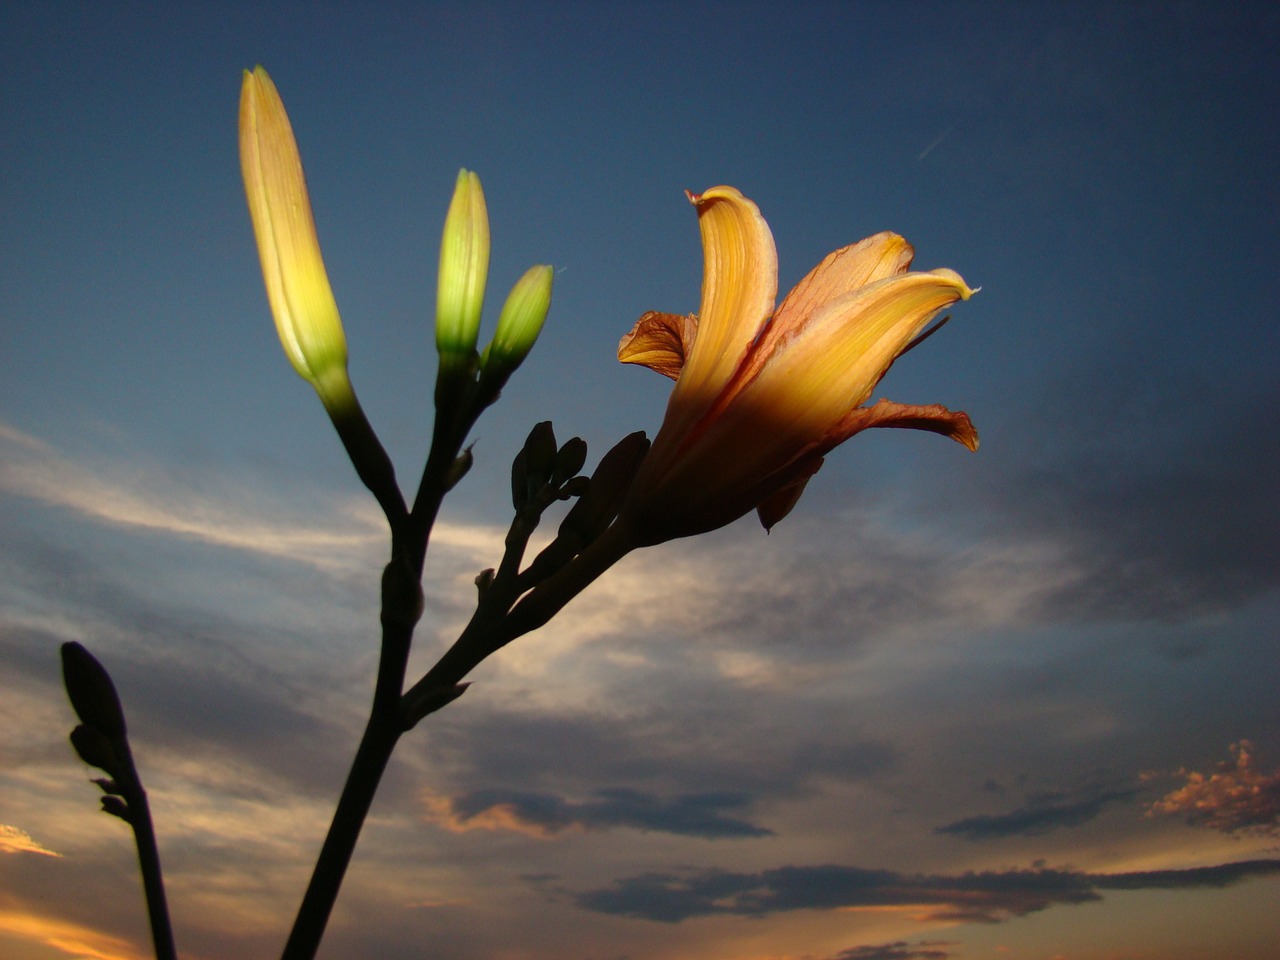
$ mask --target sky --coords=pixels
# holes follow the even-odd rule
[[[618,339],[645,310],[696,311],[702,266],[696,218],[683,193],[729,183],[758,203],[777,240],[782,293],[831,250],[888,228],[914,243],[918,268],[952,267],[979,291],[939,334],[894,367],[877,394],[968,411],[982,436],[977,454],[922,432],[869,430],[832,454],[793,513],[766,536],[754,519],[630,555],[550,623],[479,666],[467,695],[404,737],[373,809],[320,957],[464,960],[1260,960],[1280,954],[1280,520],[1274,279],[1280,227],[1280,13],[1273,5],[958,3],[633,4],[106,4],[12,0],[0,7],[0,950],[8,960],[137,960],[150,950],[130,835],[98,810],[97,790],[65,739],[75,720],[59,684],[58,645],[80,640],[113,672],[157,823],[180,955],[191,960],[278,954],[362,727],[376,668],[378,580],[388,536],[309,387],[288,366],[271,323],[240,180],[235,126],[242,69],[264,64],[281,90],[300,144],[326,262],[347,332],[354,385],[403,478],[420,472],[432,419],[434,277],[443,215],[459,167],[480,173],[493,228],[487,329],[510,284],[534,262],[556,266],[554,304],[538,347],[473,433],[475,468],[447,503],[433,541],[411,675],[425,671],[469,617],[477,572],[496,563],[510,515],[508,465],[537,420],[601,453],[627,433],[659,427],[671,382],[615,360]]]

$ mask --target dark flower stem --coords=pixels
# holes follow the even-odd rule
[[[411,512],[406,510],[387,456],[361,412],[333,420],[361,478],[381,503],[391,529],[391,560],[383,580],[382,641],[378,675],[369,719],[292,929],[280,960],[314,960],[364,824],[396,743],[409,726],[401,700],[414,626],[420,614],[420,583],[430,533],[441,504],[449,489],[461,445],[480,410],[457,418],[437,412],[433,441]]]
[[[176,960],[177,955],[163,882],[157,842],[146,794],[135,777],[135,782],[126,789],[124,795],[129,813],[129,821],[134,833],[152,935],[154,952],[157,960]],[[128,768],[133,772],[133,761],[128,758]]]
[[[375,706],[358,749],[313,873],[282,955],[282,960],[312,960],[316,954],[360,833],[387,764],[402,731],[397,711],[389,717],[386,710]]]

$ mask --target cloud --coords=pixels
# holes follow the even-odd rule
[[[1071,575],[1042,596],[1037,615],[1048,620],[1134,619],[1174,622],[1242,605],[1280,587],[1273,547],[1280,537],[1280,514],[1274,492],[1280,482],[1280,463],[1245,411],[1273,409],[1280,398],[1272,386],[1214,395],[1210,384],[1172,359],[1166,367],[1150,355],[1151,341],[1143,340],[1140,353],[1121,351],[1099,369],[1072,371],[1082,383],[1046,383],[1043,399],[1027,403],[1033,419],[1019,425],[1022,463],[994,464],[975,495],[1025,542],[1041,541],[1057,549]],[[1166,371],[1158,378],[1134,378],[1132,371],[1158,366]],[[1096,424],[1106,429],[1082,429],[1081,424]]]
[[[725,811],[740,810],[751,805],[748,795],[736,792],[712,792],[683,794],[667,799],[645,791],[616,787],[595,791],[596,800],[573,802],[558,795],[497,788],[473,791],[456,798],[437,798],[429,803],[431,820],[456,832],[478,829],[509,830],[546,838],[569,830],[597,830],[626,828],[713,839],[770,836],[773,832],[741,818],[725,815]]]
[[[1096,796],[1068,803],[1058,802],[1046,797],[1004,814],[975,816],[961,819],[934,829],[936,833],[956,835],[970,840],[986,840],[1018,835],[1032,836],[1045,834],[1058,829],[1077,826],[1096,818],[1108,804],[1131,798],[1136,791],[1110,791]]]
[[[676,811],[665,807],[679,797],[738,796],[759,800],[810,794],[824,783],[864,781],[893,767],[898,755],[886,745],[858,737],[840,710],[827,711],[838,732],[814,723],[811,711],[785,709],[786,703],[765,697],[747,701],[713,685],[699,687],[700,700],[675,682],[649,684],[644,694],[658,699],[604,712],[593,706],[541,710],[509,709],[491,699],[479,699],[450,715],[444,714],[427,745],[432,770],[451,770],[450,796],[500,788],[512,794],[531,793],[585,798],[602,785],[634,787],[655,803],[669,827]],[[696,811],[683,800],[681,814],[687,817]],[[616,801],[607,805],[615,813],[624,807]],[[715,812],[722,817],[733,808],[721,806]]]
[[[1253,744],[1246,739],[1229,746],[1231,758],[1218,764],[1216,771],[1207,777],[1199,772],[1179,770],[1177,775],[1186,777],[1185,785],[1149,805],[1147,815],[1181,815],[1189,825],[1231,833],[1241,831],[1280,835],[1280,770],[1270,775],[1259,773],[1253,766]]]
[[[381,555],[388,540],[385,520],[367,496],[325,502],[307,515],[296,506],[297,494],[288,502],[273,498],[265,500],[260,490],[227,485],[211,494],[166,467],[132,462],[81,463],[51,446],[0,421],[0,490],[69,510],[101,523],[147,531],[272,558],[292,560],[330,572],[342,572],[372,555]],[[448,546],[478,556],[499,556],[503,531],[478,526],[438,523],[433,532],[433,546]]]
[[[143,954],[135,951],[126,941],[80,924],[29,912],[25,908],[7,909],[0,905],[0,932],[11,934],[44,945],[57,953],[50,955],[63,955],[81,960],[142,960]]]
[[[921,941],[913,945],[904,940],[885,944],[860,946],[840,952],[831,960],[947,960],[952,954],[944,948],[956,945],[954,941]]]
[[[258,498],[244,495],[215,498],[184,488],[157,470],[132,467],[128,476],[107,474],[101,467],[88,467],[71,460],[46,443],[0,423],[0,489],[67,509],[112,525],[144,529],[224,547],[299,561],[323,568],[331,567],[336,556],[365,553],[371,545],[387,539],[375,511],[353,509],[343,517],[325,516],[325,523],[288,522],[273,518],[269,510],[255,510],[252,505]]]
[[[796,910],[834,910],[879,907],[918,908],[921,920],[996,923],[1062,904],[1077,904],[1102,899],[1101,890],[1183,889],[1226,886],[1249,878],[1280,874],[1280,859],[1263,859],[1190,869],[1105,874],[1049,869],[993,871],[955,875],[909,875],[892,871],[834,865],[781,867],[757,873],[733,873],[715,870],[682,874],[652,872],[620,880],[611,887],[582,892],[574,898],[580,907],[597,912],[674,923],[701,916],[732,915],[755,917]]]
[[[56,858],[62,856],[58,853],[48,849],[32,838],[25,830],[11,825],[0,824],[0,853],[16,853],[23,852],[39,854]]]

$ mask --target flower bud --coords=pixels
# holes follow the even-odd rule
[[[318,390],[328,407],[331,398],[349,395],[346,342],[336,303],[324,267],[296,141],[279,93],[263,67],[244,72],[240,105],[239,132],[242,173],[270,307],[283,348],[294,369]]]
[[[581,470],[585,463],[588,451],[586,442],[576,436],[568,440],[557,452],[552,481],[558,485],[562,485],[573,477]]]
[[[463,168],[459,173],[443,231],[439,264],[436,330],[436,343],[443,363],[450,366],[469,361],[476,344],[486,284],[490,251],[490,236],[486,205],[478,175]]]
[[[108,737],[96,727],[81,723],[72,730],[70,741],[78,756],[86,763],[102,770],[115,777],[122,768],[120,758]]]
[[[545,486],[551,476],[557,454],[556,443],[553,427],[550,421],[541,421],[532,428],[521,450],[513,460],[511,477],[513,506],[518,511],[524,509],[540,489]]]
[[[550,307],[554,271],[549,265],[537,265],[529,269],[517,282],[509,295],[500,315],[493,340],[486,349],[481,362],[482,375],[487,379],[496,380],[499,387],[528,355],[541,331]]]
[[[61,653],[64,685],[73,708],[84,725],[97,731],[108,741],[123,738],[126,733],[126,725],[122,706],[112,680],[103,665],[79,643],[72,640],[61,645]],[[96,760],[86,760],[96,765]]]
[[[639,467],[650,447],[650,442],[641,430],[625,437],[604,455],[593,473],[588,487],[567,514],[560,525],[558,537],[585,545],[600,536],[617,515]]]

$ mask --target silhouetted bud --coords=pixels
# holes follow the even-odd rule
[[[550,478],[557,455],[555,435],[550,421],[541,421],[533,427],[527,437],[524,445],[513,461],[511,482],[513,505],[517,511],[522,510],[538,490],[544,486]]]
[[[64,683],[73,708],[83,723],[94,728],[108,739],[124,738],[126,731],[124,713],[113,683],[105,668],[80,644],[74,641],[62,644],[61,651]]]
[[[113,795],[101,797],[102,811],[120,818],[126,822],[131,822],[131,819],[128,806],[121,798]]]
[[[455,459],[451,465],[445,481],[445,489],[450,490],[465,477],[473,465],[474,459],[471,446],[467,446]]]
[[[559,529],[559,534],[587,543],[596,538],[618,514],[638,468],[649,448],[650,442],[642,431],[627,436],[606,453],[593,473],[588,488],[569,511]]]
[[[588,452],[587,443],[579,437],[573,437],[562,446],[556,456],[555,465],[552,478],[552,482],[559,486],[575,476],[582,468],[585,463]]]
[[[118,776],[120,769],[120,759],[111,742],[103,733],[96,728],[85,724],[75,726],[70,735],[70,741],[76,752],[83,761],[114,776]]]

